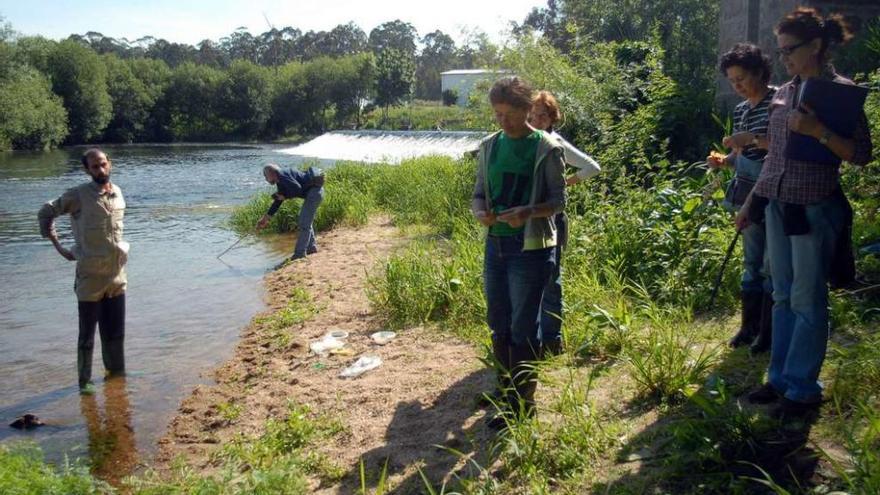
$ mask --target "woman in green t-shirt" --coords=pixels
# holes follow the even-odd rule
[[[533,89],[519,77],[506,77],[496,82],[490,90],[489,99],[501,130],[481,142],[475,190],[472,201],[472,214],[488,229],[484,261],[484,291],[487,303],[487,322],[492,332],[493,354],[499,367],[498,386],[504,393],[501,413],[491,419],[489,425],[497,430],[505,427],[509,421],[534,414],[534,394],[536,386],[536,375],[530,363],[540,358],[541,344],[537,334],[542,294],[555,265],[556,228],[552,217],[565,207],[563,151],[560,143],[528,125],[527,119],[532,105]]]

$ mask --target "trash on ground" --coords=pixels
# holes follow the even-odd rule
[[[344,340],[349,336],[349,332],[339,329],[331,329],[325,336],[325,338],[330,337],[340,340]]]
[[[352,349],[345,347],[341,348],[331,349],[328,354],[334,355],[349,356],[354,356],[356,352]]]
[[[320,340],[310,343],[310,350],[316,354],[322,356],[326,356],[332,349],[339,349],[345,346],[345,342],[327,335]]]
[[[22,430],[28,430],[45,425],[36,415],[30,414],[25,414],[14,421],[10,425],[11,427]]]
[[[384,345],[391,341],[396,337],[396,333],[392,331],[379,331],[371,334],[371,338],[376,344],[380,345]]]
[[[378,367],[382,364],[382,360],[377,356],[362,356],[351,365],[342,371],[339,376],[343,378],[352,378],[357,377],[368,371]]]

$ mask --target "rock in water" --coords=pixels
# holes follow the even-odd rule
[[[11,427],[22,430],[29,430],[44,425],[44,423],[36,416],[32,414],[25,414],[14,421],[10,425]]]

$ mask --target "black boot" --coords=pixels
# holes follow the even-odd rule
[[[560,355],[563,351],[562,342],[562,338],[558,339],[554,339],[542,342],[542,352],[543,356],[550,357]]]
[[[496,387],[489,393],[485,392],[481,392],[477,400],[478,406],[485,408],[493,407],[496,404],[502,404],[506,397],[505,391],[511,388],[510,377],[510,368],[511,364],[510,349],[510,341],[508,337],[499,337],[492,335],[492,344],[493,364],[496,370]]]
[[[754,354],[758,354],[766,352],[770,350],[772,341],[772,315],[774,302],[771,294],[765,292],[763,295],[761,317],[759,328],[759,334],[750,347],[750,353]]]
[[[541,355],[540,345],[536,348],[528,344],[516,346],[511,346],[511,358],[513,389],[508,396],[508,401],[515,416],[520,419],[535,416],[535,404],[534,397],[537,384],[537,372],[535,367]]]
[[[731,347],[735,348],[750,344],[758,333],[761,317],[763,292],[746,291],[741,293],[742,307],[742,314],[741,327],[737,334],[733,337],[729,343]]]

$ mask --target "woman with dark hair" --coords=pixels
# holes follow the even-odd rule
[[[799,8],[782,19],[775,29],[779,56],[793,79],[781,87],[771,102],[768,134],[769,148],[764,165],[752,195],[737,216],[737,227],[745,227],[759,210],[765,211],[767,239],[773,283],[773,338],[767,383],[749,395],[749,401],[757,403],[780,401],[772,416],[779,418],[802,416],[816,410],[822,398],[822,388],[818,378],[826,353],[829,331],[828,284],[836,245],[846,234],[851,211],[839,183],[839,166],[842,160],[861,166],[871,160],[871,142],[864,110],[860,109],[849,116],[854,130],[851,137],[835,133],[800,97],[805,86],[831,81],[843,85],[853,85],[851,81],[837,74],[829,63],[828,51],[831,46],[847,41],[851,36],[847,26],[840,16],[834,15],[823,18],[812,8]],[[812,138],[811,146],[792,144],[806,136]],[[799,158],[806,153],[813,158]]]
[[[565,202],[562,149],[558,142],[530,126],[527,121],[532,104],[532,88],[519,77],[507,77],[495,82],[488,95],[497,121],[502,130],[485,139],[480,145],[475,189],[472,200],[472,213],[488,229],[484,262],[484,288],[487,307],[487,322],[492,332],[492,353],[499,367],[498,388],[504,392],[501,411],[490,420],[489,427],[502,430],[513,419],[534,416],[534,396],[537,380],[533,362],[540,357],[541,345],[538,335],[538,324],[542,294],[555,264],[554,250],[557,240],[553,216],[562,210]]]
[[[540,336],[544,353],[550,355],[562,353],[562,328],[563,314],[561,269],[562,253],[567,242],[568,220],[563,210],[553,218],[557,229],[557,245],[554,249],[556,264],[544,292],[541,305]],[[565,179],[566,186],[572,186],[596,174],[601,170],[597,162],[591,157],[575,147],[554,131],[556,126],[564,118],[557,100],[551,92],[542,90],[537,92],[533,100],[533,106],[529,116],[529,123],[535,128],[546,132],[563,146],[565,164],[578,170]]]
[[[733,118],[733,133],[723,139],[724,146],[733,150],[725,156],[711,154],[707,159],[709,166],[715,168],[730,167],[735,169],[735,176],[727,191],[724,203],[726,207],[734,211],[740,208],[754,185],[761,171],[768,147],[767,134],[769,105],[776,92],[769,84],[771,73],[770,59],[761,52],[760,48],[751,44],[739,43],[721,57],[720,69],[738,95],[745,99],[735,107]],[[744,267],[741,280],[741,327],[729,343],[733,348],[751,344],[751,352],[756,353],[769,351],[771,338],[772,286],[765,257],[765,227],[763,223],[754,223],[742,230]]]

